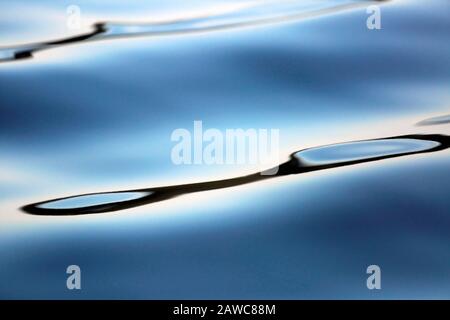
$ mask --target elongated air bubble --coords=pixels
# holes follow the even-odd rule
[[[333,164],[352,161],[369,159],[379,157],[422,151],[436,147],[440,143],[433,141],[415,139],[382,139],[380,140],[374,140],[336,144],[327,146],[317,147],[300,151],[294,154],[297,159],[301,161],[302,165],[320,165]]]
[[[65,198],[58,200],[46,202],[39,205],[38,207],[44,209],[76,209],[86,207],[99,206],[108,204],[108,205],[121,202],[133,200],[145,197],[149,195],[149,192],[110,192],[106,193],[89,194]]]

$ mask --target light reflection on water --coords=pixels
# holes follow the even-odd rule
[[[450,279],[449,155],[448,151],[409,156],[405,158],[290,176],[228,190],[209,191],[121,212],[79,217],[35,217],[18,210],[28,203],[72,195],[109,190],[125,190],[234,176],[242,167],[175,166],[170,162],[171,132],[177,128],[190,128],[194,120],[201,119],[210,128],[279,128],[285,154],[308,147],[394,135],[430,133],[450,134],[446,121],[417,127],[417,121],[449,115],[450,55],[449,1],[392,1],[382,4],[382,30],[370,31],[365,27],[365,7],[307,20],[200,34],[79,44],[37,53],[33,59],[0,64],[0,151],[2,158],[0,176],[0,241],[0,298],[379,298],[449,298]],[[116,17],[143,21],[139,3],[131,2],[126,9],[117,1],[80,2],[91,22]],[[48,9],[50,19],[34,20],[47,39],[65,37],[65,4],[42,1],[35,5]],[[18,18],[16,29],[13,21],[6,23],[6,45],[38,40],[40,29],[28,30],[27,23]],[[65,289],[65,267],[76,262],[83,269],[83,290],[75,295]],[[375,293],[365,289],[366,266],[379,263],[383,271],[383,290]],[[151,2],[145,9],[172,12],[181,2]],[[193,12],[212,6],[210,1],[195,1]],[[2,7],[20,6],[18,1],[1,3]],[[320,162],[336,156],[321,153]]]
[[[298,152],[295,156],[304,162],[310,165],[317,165],[330,164],[348,161],[367,159],[389,155],[393,155],[418,151],[423,150],[437,146],[439,143],[432,141],[426,141],[410,139],[394,139],[396,140],[380,139],[382,140],[377,140],[345,143],[309,149]]]
[[[89,206],[105,204],[115,203],[137,199],[149,194],[144,192],[128,192],[114,193],[110,192],[110,193],[95,194],[83,196],[73,197],[55,202],[50,203],[41,205],[42,208],[56,209],[79,208],[85,206]]]

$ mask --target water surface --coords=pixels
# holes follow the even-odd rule
[[[338,1],[281,1],[273,2],[197,0],[189,1],[77,1],[82,13],[81,29],[67,29],[67,8],[72,1],[6,1],[0,3],[0,298],[62,298],[215,299],[386,298],[450,298],[450,174],[448,145],[450,104],[450,3],[444,0]],[[205,128],[274,128],[280,130],[280,172],[275,176],[262,176],[254,167],[243,165],[174,165],[170,157],[172,147],[171,134],[177,127],[192,130],[194,120],[202,120]],[[73,263],[82,268],[82,291],[66,290],[66,268]],[[366,268],[375,263],[382,269],[382,291],[366,289]],[[377,3],[381,9],[381,30],[368,30],[366,7]]]

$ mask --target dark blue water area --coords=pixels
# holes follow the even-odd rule
[[[160,209],[145,208],[146,214],[127,221],[117,220],[118,214],[110,214],[108,219],[77,221],[63,220],[57,228],[33,232],[2,243],[0,251],[2,258],[2,298],[9,298],[252,298],[450,298],[450,253],[448,249],[450,221],[448,192],[450,181],[441,177],[450,175],[448,152],[443,156],[415,156],[415,161],[391,160],[379,165],[359,165],[351,169],[326,170],[322,173],[289,178],[275,185],[270,184],[246,192],[235,190],[211,202],[198,203],[173,217],[154,216]],[[75,293],[65,289],[65,267],[75,262],[82,268],[82,289]],[[366,287],[366,266],[378,264],[382,270],[382,290],[369,291]],[[234,205],[229,205],[228,197],[233,197]]]
[[[450,5],[448,1],[394,1],[382,2],[382,30],[367,30],[365,6],[303,20],[212,32],[79,43],[38,52],[30,59],[0,63],[0,298],[139,298],[146,299],[294,298],[450,298],[450,180],[449,151],[441,151],[273,179],[227,189],[197,193],[121,211],[83,216],[32,216],[20,209],[23,205],[68,196],[203,181],[236,176],[242,168],[231,166],[175,166],[171,160],[171,133],[178,128],[192,129],[194,120],[202,120],[205,128],[279,128],[281,148],[286,155],[304,148],[412,133],[449,134],[450,62]],[[130,5],[129,13],[115,1],[111,2],[122,10],[97,2],[79,2],[93,17],[120,12],[120,18],[139,13],[139,4]],[[75,263],[82,269],[82,290],[66,289],[66,268]],[[374,263],[382,269],[382,290],[368,290],[366,268]],[[3,25],[17,33],[0,31],[9,40],[40,39],[39,29],[24,36],[5,18]],[[65,17],[65,9],[43,0],[40,4]],[[44,39],[51,39],[57,28],[48,19]],[[311,156],[311,162],[337,158],[335,153]],[[174,7],[157,1],[148,6],[169,11]],[[361,153],[352,149],[345,156],[353,159]],[[197,9],[211,1],[196,1]]]

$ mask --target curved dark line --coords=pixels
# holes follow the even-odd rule
[[[79,35],[64,39],[45,42],[44,45],[45,46],[61,45],[84,41],[92,38],[97,35],[107,32],[106,23],[100,22],[101,23],[96,23],[93,25],[94,29],[91,33]]]
[[[277,173],[273,175],[262,175],[263,171],[244,176],[228,179],[204,182],[170,186],[119,191],[91,193],[48,200],[23,206],[21,209],[27,213],[35,215],[74,215],[100,213],[109,212],[127,209],[173,198],[181,195],[198,192],[233,187],[265,180],[281,176],[304,173],[346,166],[398,157],[439,151],[447,149],[450,145],[450,136],[436,135],[412,135],[396,136],[377,139],[353,141],[354,142],[360,142],[393,139],[411,139],[438,142],[437,146],[428,149],[361,159],[320,165],[311,165],[303,162],[294,155],[298,153],[309,149],[305,149],[292,153],[289,160],[279,165]],[[76,208],[62,209],[52,209],[40,207],[42,205],[52,202],[76,197],[109,193],[128,193],[130,192],[144,192],[150,194],[140,198],[129,200]]]
[[[13,57],[4,59],[0,58],[0,62],[28,59],[33,57],[33,53],[44,50],[58,47],[73,43],[76,43],[92,39],[94,37],[107,32],[106,23],[95,23],[93,26],[94,30],[92,32],[71,37],[57,40],[46,41],[46,42],[30,44],[26,45],[22,45],[16,48]],[[0,51],[2,50],[0,47]]]
[[[59,47],[71,44],[89,41],[95,41],[112,39],[131,38],[149,36],[175,35],[217,31],[253,26],[258,26],[295,20],[305,18],[310,18],[353,8],[357,8],[363,5],[366,5],[371,2],[384,2],[389,0],[370,0],[359,3],[348,3],[320,9],[305,12],[301,12],[274,17],[268,17],[247,21],[234,22],[209,26],[201,28],[186,28],[179,30],[151,31],[144,31],[136,33],[107,34],[111,27],[115,25],[136,26],[152,26],[171,25],[173,23],[166,23],[162,22],[156,23],[146,23],[136,24],[128,23],[100,22],[96,23],[92,26],[94,30],[92,32],[61,39],[20,45],[6,48],[0,48],[0,52],[10,50],[13,52],[12,57],[0,58],[0,63],[32,58],[34,53],[40,51]],[[194,19],[178,20],[174,23],[188,22],[199,18]]]

